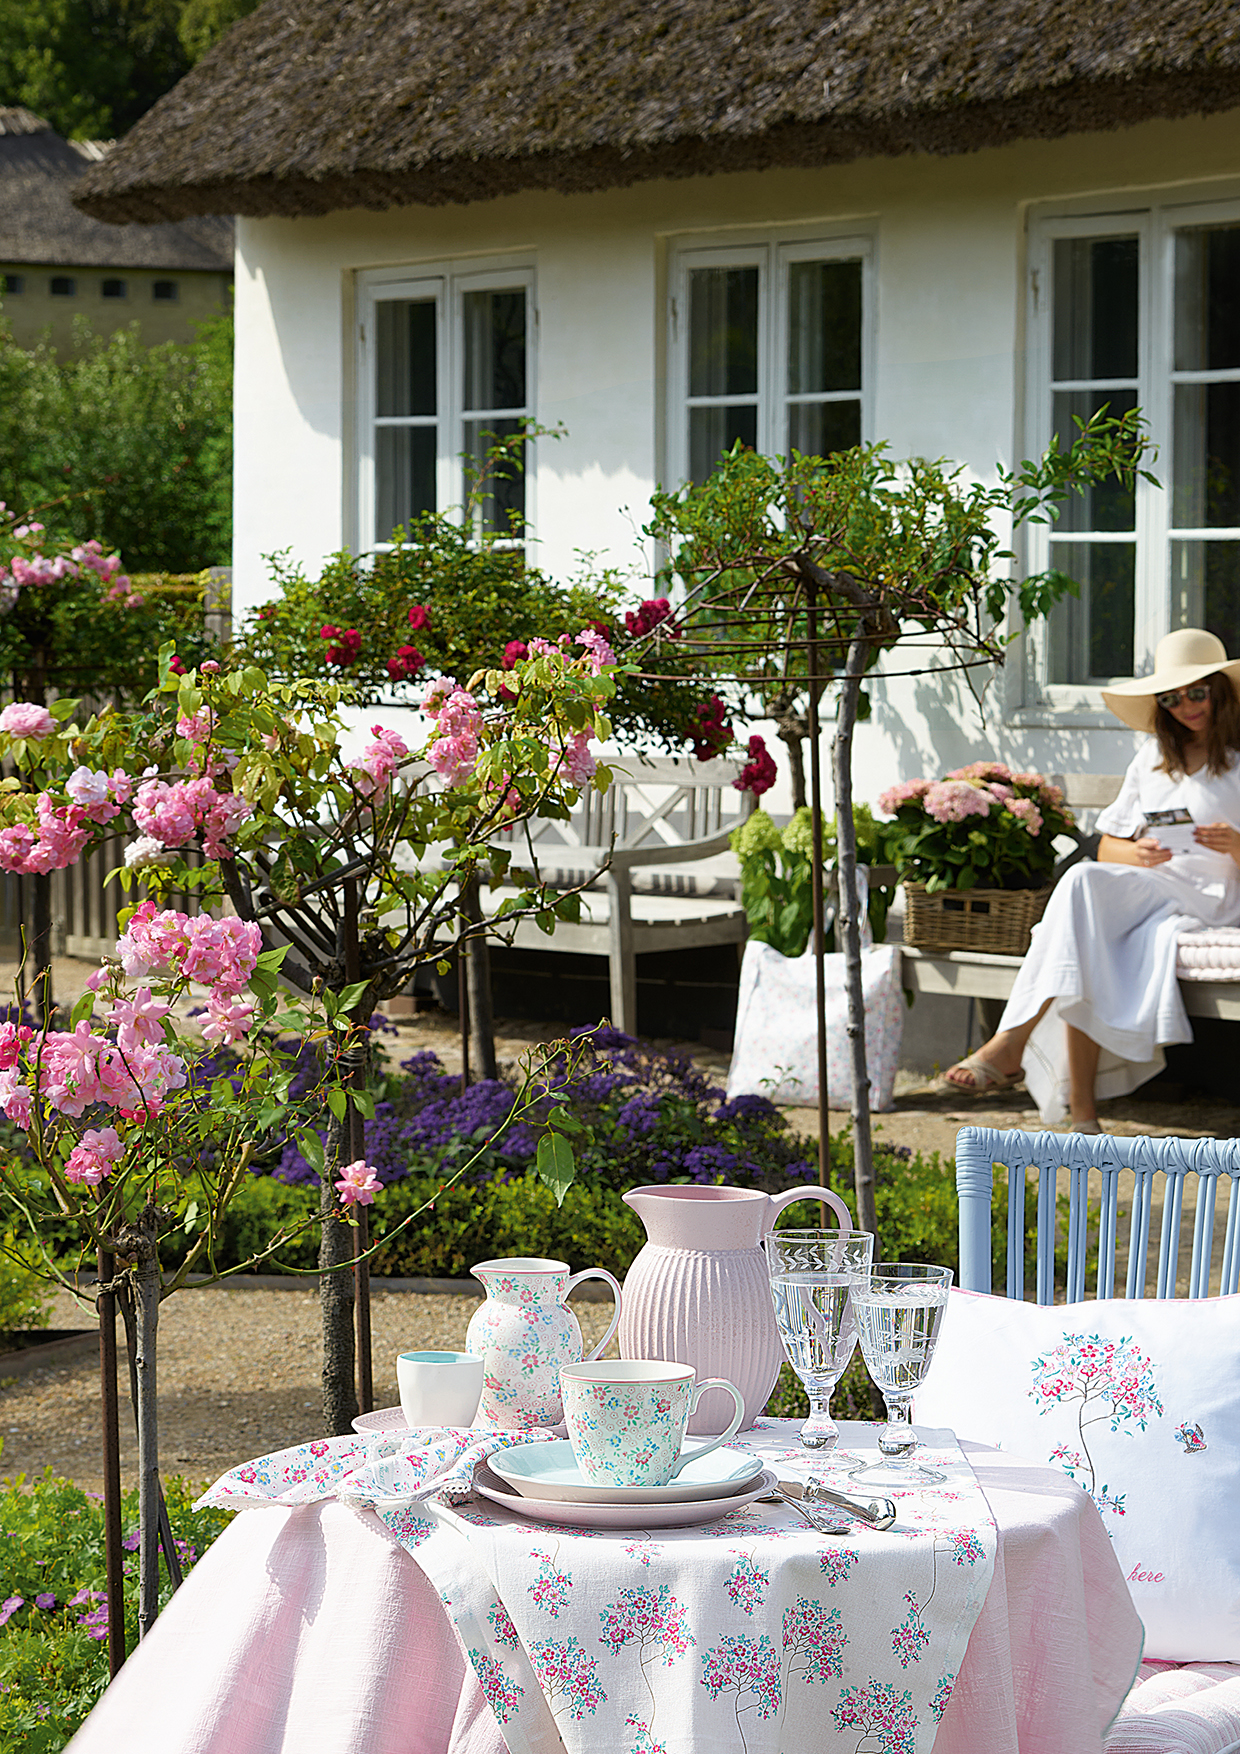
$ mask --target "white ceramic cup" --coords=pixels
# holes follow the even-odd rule
[[[429,1350],[404,1353],[397,1356],[397,1376],[401,1405],[408,1427],[428,1426],[470,1427],[475,1417],[482,1392],[485,1361],[480,1357],[460,1352]]]
[[[694,1367],[657,1360],[607,1360],[564,1366],[560,1374],[567,1432],[580,1473],[592,1486],[661,1486],[675,1477],[686,1464],[722,1446],[735,1434],[744,1416],[744,1401],[736,1386],[720,1378],[696,1382]],[[687,1424],[702,1394],[716,1387],[730,1393],[735,1404],[734,1416],[723,1434],[687,1449],[683,1447]]]

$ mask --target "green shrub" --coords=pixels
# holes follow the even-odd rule
[[[48,1471],[35,1482],[20,1474],[0,1488],[0,1749],[6,1754],[52,1754],[63,1748],[102,1693],[108,1679],[102,1506],[98,1498]],[[185,1568],[191,1566],[231,1519],[231,1512],[191,1510],[197,1490],[179,1477],[164,1482],[172,1528]],[[126,1643],[130,1651],[137,1642],[137,1555],[126,1559]],[[123,1497],[123,1524],[127,1531],[137,1530],[137,1491]],[[161,1594],[161,1608],[172,1593],[166,1582]]]
[[[37,1249],[10,1229],[0,1235],[0,1347],[14,1332],[47,1327],[52,1292],[47,1280],[38,1274],[39,1258]]]

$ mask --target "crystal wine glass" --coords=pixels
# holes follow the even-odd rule
[[[776,1322],[787,1358],[807,1390],[811,1412],[799,1435],[803,1448],[826,1451],[836,1446],[840,1434],[828,1411],[831,1394],[855,1350],[857,1334],[850,1296],[853,1286],[868,1276],[874,1243],[871,1232],[837,1230],[782,1230],[764,1236]]]
[[[880,1263],[873,1266],[868,1282],[853,1287],[852,1299],[861,1350],[866,1366],[886,1401],[888,1421],[877,1441],[882,1460],[853,1469],[851,1477],[861,1479],[867,1487],[918,1486],[941,1481],[945,1476],[908,1459],[919,1443],[912,1429],[912,1396],[923,1380],[933,1356],[953,1274],[948,1268],[909,1263]]]

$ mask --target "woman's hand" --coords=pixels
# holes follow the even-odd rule
[[[1197,825],[1194,830],[1194,839],[1198,845],[1211,851],[1228,855],[1240,865],[1240,832],[1227,823],[1220,821],[1205,825]]]
[[[1167,861],[1173,856],[1170,850],[1161,846],[1157,839],[1149,836],[1131,840],[1104,834],[1101,839],[1098,852],[1098,861],[1123,863],[1146,868],[1151,868]]]

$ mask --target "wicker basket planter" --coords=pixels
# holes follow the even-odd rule
[[[1050,884],[1038,890],[948,889],[927,895],[925,883],[905,880],[906,899],[904,941],[908,946],[928,951],[969,950],[997,954],[1022,955],[1029,949],[1031,929],[1041,919],[1051,892]]]

